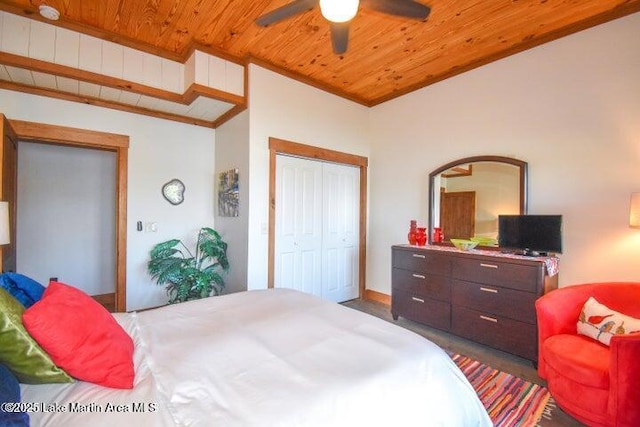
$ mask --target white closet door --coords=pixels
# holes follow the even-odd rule
[[[322,289],[323,297],[333,301],[340,302],[355,298],[359,296],[359,180],[360,173],[359,168],[350,166],[325,163],[323,167],[323,238]]]
[[[321,163],[298,158],[278,155],[276,159],[276,205],[274,283],[274,287],[290,288],[321,296],[322,222],[321,198],[322,182]]]
[[[359,168],[327,163],[307,159],[278,155],[276,159],[276,200],[274,286],[296,289],[338,302],[359,297]]]

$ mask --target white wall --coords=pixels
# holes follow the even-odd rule
[[[428,208],[428,173],[451,160],[475,155],[490,154],[516,157],[529,163],[529,213],[555,213],[564,215],[564,253],[561,257],[560,286],[590,281],[623,280],[640,280],[640,231],[628,227],[630,193],[640,189],[640,14],[636,13],[490,64],[372,108],[370,122],[372,141],[370,169],[370,215],[367,270],[367,288],[390,294],[390,245],[405,242],[410,218],[426,224]]]
[[[368,108],[282,76],[255,65],[250,65],[249,73],[250,169],[250,208],[248,228],[249,237],[248,256],[248,289],[267,288],[267,276],[268,237],[266,231],[268,222],[269,136],[281,139],[367,157],[369,152]]]
[[[227,254],[230,264],[229,272],[225,277],[225,292],[229,293],[247,290],[248,258],[248,223],[250,206],[249,205],[249,112],[245,111],[216,129],[215,160],[216,180],[219,173],[235,168],[239,169],[239,217],[222,217],[218,215],[217,204],[215,211],[215,217],[216,229],[228,245]],[[216,185],[215,194],[216,199],[218,189]]]
[[[214,226],[213,208],[214,204],[214,150],[215,130],[77,103],[8,91],[0,89],[0,111],[9,118],[128,135],[130,139],[128,166],[127,275],[127,309],[132,310],[166,303],[167,299],[163,288],[152,282],[146,271],[149,250],[157,243],[174,238],[183,239],[191,249],[200,226]],[[185,200],[182,204],[174,206],[165,201],[161,194],[162,185],[173,178],[180,178],[186,186]],[[136,221],[157,222],[158,232],[136,232]]]

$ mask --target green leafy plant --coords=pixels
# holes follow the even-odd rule
[[[195,256],[178,238],[157,244],[150,252],[150,259],[147,266],[148,272],[158,285],[165,285],[170,304],[208,297],[214,295],[219,295],[224,288],[224,281],[220,273],[229,271],[229,264],[226,253],[228,245],[221,238],[218,232],[209,227],[203,227],[199,231],[195,249]]]

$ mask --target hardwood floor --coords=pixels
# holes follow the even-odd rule
[[[394,321],[391,316],[390,307],[384,304],[368,300],[357,299],[343,303],[344,306],[359,310],[383,319],[415,332],[430,340],[446,350],[468,356],[494,368],[511,374],[540,385],[546,385],[544,380],[539,377],[531,361],[470,341],[445,332],[422,325],[403,318]],[[557,407],[553,409],[551,419],[542,419],[539,425],[543,427],[576,427],[584,425]]]

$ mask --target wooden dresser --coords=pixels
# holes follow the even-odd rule
[[[557,287],[558,279],[557,271],[548,272],[550,263],[557,267],[557,260],[553,259],[505,255],[496,251],[473,250],[467,252],[448,247],[434,246],[421,247],[406,245],[392,246],[392,313],[394,320],[401,316],[516,355],[537,362],[537,331],[534,301],[546,292]]]

